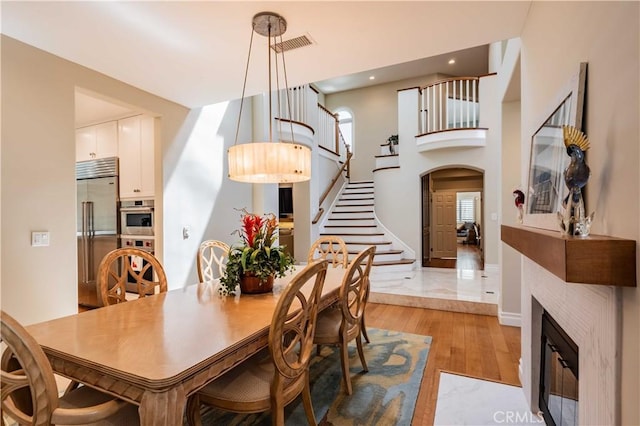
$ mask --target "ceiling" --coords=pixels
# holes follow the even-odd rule
[[[289,86],[314,82],[322,92],[329,93],[437,72],[452,75],[477,75],[478,58],[482,56],[486,65],[486,44],[520,35],[530,5],[530,1],[467,2],[445,1],[337,1],[309,1],[225,1],[143,2],[118,1],[20,2],[2,1],[1,30],[6,35],[164,98],[191,108],[238,98],[241,92],[251,32],[251,20],[254,14],[267,10],[279,13],[287,19],[288,27],[283,40],[305,35],[313,41],[312,45],[286,52],[286,61]],[[255,36],[247,84],[247,95],[259,94],[268,87],[266,68],[266,38]],[[447,63],[453,55],[457,63],[452,66]],[[373,73],[376,80],[368,80]]]

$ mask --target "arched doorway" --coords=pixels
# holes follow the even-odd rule
[[[422,198],[422,266],[483,270],[484,266],[482,197],[484,184],[484,171],[458,166],[433,170],[421,176]]]

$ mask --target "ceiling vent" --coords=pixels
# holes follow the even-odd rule
[[[303,35],[298,37],[287,40],[280,43],[276,43],[271,45],[272,49],[274,49],[277,53],[281,53],[284,51],[288,51],[310,45],[312,44],[311,38],[306,35]]]

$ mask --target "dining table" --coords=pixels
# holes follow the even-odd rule
[[[222,296],[217,292],[218,280],[190,285],[166,292],[28,326],[27,330],[42,347],[50,362],[55,373],[138,405],[141,425],[182,425],[188,397],[222,374],[268,346],[269,329],[278,298],[287,284],[305,266],[296,266],[285,277],[276,279],[272,292],[260,294],[240,294],[233,296]],[[318,309],[324,309],[338,300],[344,268],[328,268]]]

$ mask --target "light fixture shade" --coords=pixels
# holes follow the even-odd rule
[[[228,150],[229,179],[249,183],[279,183],[288,182],[292,183],[305,181],[310,179],[311,161],[311,149],[301,144],[281,142],[251,142],[253,143],[238,144],[231,146]]]

